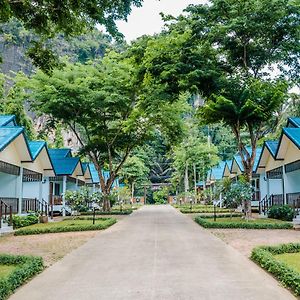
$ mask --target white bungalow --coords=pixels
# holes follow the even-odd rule
[[[300,197],[300,118],[289,118],[288,123],[286,128],[283,128],[279,141],[267,141],[264,145],[262,154],[261,154],[257,168],[257,172],[261,174],[261,183],[264,183],[263,188],[263,193],[261,199],[268,202],[268,205],[281,204],[287,204],[299,207]]]

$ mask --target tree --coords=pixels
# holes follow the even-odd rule
[[[274,114],[286,99],[288,84],[284,82],[283,76],[297,84],[299,79],[295,75],[299,70],[299,8],[295,1],[283,0],[264,0],[260,1],[252,0],[211,0],[209,4],[189,6],[186,10],[186,14],[180,16],[176,19],[166,16],[167,28],[162,34],[148,41],[143,60],[145,78],[149,78],[162,86],[161,90],[171,98],[183,91],[188,90],[195,94],[200,94],[204,100],[205,106],[199,109],[199,115],[203,124],[214,123],[222,121],[231,128],[235,136],[248,180],[251,178],[255,156],[255,152],[259,138],[263,136],[268,128],[273,128]],[[241,135],[246,130],[251,151],[247,149]],[[282,77],[274,78],[273,72],[274,68]]]
[[[101,189],[104,196],[104,210],[110,210],[110,204],[108,199],[113,183],[127,159],[135,148],[142,145],[153,137],[153,129],[157,129],[176,140],[181,129],[180,110],[166,102],[149,103],[147,95],[142,92],[136,79],[136,71],[127,59],[123,59],[120,55],[112,52],[102,60],[87,65],[75,64],[69,64],[62,70],[54,70],[52,77],[39,71],[29,82],[31,91],[28,95],[32,100],[32,107],[41,113],[46,115],[54,121],[62,123],[74,132],[81,146],[81,153],[86,155],[94,164],[99,175]],[[110,177],[105,181],[102,171],[106,167],[110,173]],[[169,119],[166,125],[164,121],[165,113]]]
[[[130,186],[131,192],[131,198],[134,198],[134,195],[135,185],[141,186],[140,185],[147,182],[147,178],[150,170],[147,168],[143,161],[139,157],[135,156],[132,156],[127,159],[122,168],[120,172],[120,176],[123,178],[124,182],[128,184]]]
[[[35,138],[35,133],[31,119],[28,116],[26,112],[24,107],[25,99],[25,93],[23,87],[23,82],[24,78],[23,74],[20,73],[15,76],[15,79],[9,78],[8,79],[12,81],[12,86],[5,92],[5,82],[7,79],[7,76],[0,74],[0,80],[2,77],[2,82],[0,81],[0,109],[3,114],[15,115],[17,124],[24,127],[27,135],[30,139]]]
[[[28,54],[35,64],[48,72],[52,70],[53,66],[57,65],[57,59],[53,53],[45,43],[49,38],[53,38],[56,34],[61,33],[67,36],[71,36],[78,35],[94,28],[97,24],[101,24],[105,26],[109,33],[115,36],[120,36],[115,23],[116,20],[126,20],[131,10],[131,5],[141,6],[143,0],[129,0],[125,1],[113,0],[108,1],[100,0],[89,0],[73,1],[63,0],[59,1],[51,0],[43,0],[38,2],[30,1],[20,1],[2,0],[0,7],[0,23],[4,23],[8,22],[14,18],[22,22],[26,30],[30,30],[40,37],[32,42],[32,47],[29,49]]]

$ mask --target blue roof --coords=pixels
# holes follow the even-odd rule
[[[196,183],[196,187],[197,185],[199,187],[204,186],[204,182],[202,181],[200,181]]]
[[[42,141],[29,141],[28,143],[32,158],[33,158],[34,161],[39,154],[43,148],[44,147],[46,146],[46,142]]]
[[[82,165],[83,172],[85,173],[88,167],[89,167],[89,163],[83,162]]]
[[[68,175],[72,175],[76,168],[78,164],[79,162],[80,164],[80,159],[77,157],[71,157],[59,158],[51,157],[51,153],[50,155],[51,159],[54,169],[55,173],[57,176]]]
[[[222,179],[224,171],[224,170],[226,163],[225,161],[221,161],[218,165],[212,168],[211,173],[216,180],[218,180]]]
[[[98,173],[96,169],[94,164],[93,163],[89,163],[90,170],[92,178],[92,182],[94,183],[98,183],[100,182]]]
[[[2,151],[8,145],[16,138],[21,134],[25,133],[24,132],[24,128],[22,127],[0,127],[0,151]]]
[[[300,117],[290,117],[289,119],[288,117],[288,122],[287,126],[289,127],[300,128]],[[293,126],[290,126],[291,125]]]
[[[49,153],[52,159],[53,158],[61,158],[70,157],[72,156],[71,151],[71,149],[67,148],[62,148],[60,149],[48,149]]]
[[[283,133],[297,146],[300,150],[300,128],[283,128]]]
[[[15,117],[14,115],[0,115],[0,126],[16,126],[16,122]]]
[[[276,153],[279,143],[278,141],[266,141],[265,144],[268,149],[273,157],[275,157]]]
[[[258,168],[257,167],[262,150],[262,148],[260,147],[256,149],[256,154],[254,163],[253,167],[253,171],[254,171]],[[243,171],[244,173],[244,167],[243,165],[241,156],[238,154],[234,156],[234,159],[238,165],[242,173]],[[253,150],[249,147],[246,147],[246,149],[249,153],[251,156],[252,151]],[[231,164],[231,168],[232,170],[232,166]]]

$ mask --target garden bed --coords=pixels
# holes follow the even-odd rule
[[[263,268],[272,274],[285,286],[289,288],[298,296],[300,296],[300,270],[299,266],[300,250],[300,243],[283,244],[276,246],[266,246],[254,248],[250,257]]]
[[[0,254],[0,300],[5,299],[14,292],[14,290],[20,286],[29,279],[44,269],[43,261],[41,257],[28,256],[16,255],[4,254]]]
[[[101,230],[105,229],[116,223],[118,221],[114,218],[97,218],[95,224],[93,224],[90,218],[85,219],[68,219],[58,222],[41,223],[39,224],[31,225],[15,231],[14,235],[26,235],[39,234],[52,233],[65,232],[80,231]]]
[[[278,220],[272,219],[262,219],[246,220],[240,217],[225,217],[217,218],[215,222],[211,217],[205,218],[199,216],[194,219],[198,224],[205,228],[233,228],[256,229],[292,229],[294,225],[290,222],[286,222]]]

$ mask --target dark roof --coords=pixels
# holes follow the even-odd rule
[[[0,151],[2,151],[8,145],[16,138],[21,134],[24,134],[24,128],[22,127],[0,127]]]
[[[16,124],[15,115],[0,115],[0,126],[16,126]]]
[[[300,128],[300,117],[292,117],[288,118],[287,128],[288,127]]]

